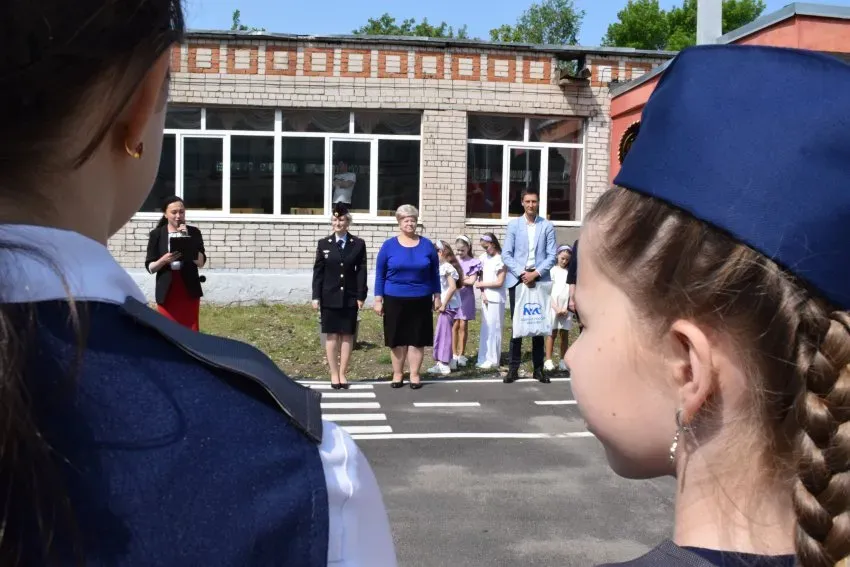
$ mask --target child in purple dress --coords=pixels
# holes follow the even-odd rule
[[[461,268],[464,286],[457,291],[457,295],[460,299],[460,305],[455,318],[452,333],[453,357],[451,364],[452,368],[467,366],[468,359],[464,356],[468,334],[468,321],[476,320],[476,301],[473,287],[479,277],[482,267],[480,260],[471,255],[472,248],[470,239],[463,235],[456,237],[455,249],[458,262]]]

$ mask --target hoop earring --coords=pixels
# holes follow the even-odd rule
[[[680,436],[684,432],[690,432],[691,428],[682,423],[682,416],[683,410],[680,408],[676,410],[675,418],[677,429],[670,447],[669,454],[671,464],[675,464],[675,458]]]
[[[139,143],[134,150],[131,150],[125,141],[125,149],[129,155],[135,159],[141,159],[144,149],[143,143],[139,141]]]

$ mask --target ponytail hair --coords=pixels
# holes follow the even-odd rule
[[[165,213],[170,205],[176,202],[180,202],[180,203],[185,205],[184,201],[179,196],[173,195],[165,198],[161,207],[163,215],[156,225],[157,229],[165,226],[168,222]]]
[[[457,281],[457,288],[460,289],[463,285],[464,273],[456,256],[453,250],[449,244],[442,240],[438,240],[438,248],[442,254],[444,259],[454,267],[458,275]]]

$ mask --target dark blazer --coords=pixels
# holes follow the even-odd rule
[[[319,300],[321,307],[332,308],[347,308],[356,307],[358,300],[365,301],[367,294],[367,263],[365,242],[349,233],[344,249],[340,251],[333,234],[318,241],[312,281],[312,300]]]
[[[274,366],[258,353],[248,361],[234,342],[196,333],[192,343],[204,342],[229,360],[229,366],[212,365],[197,358],[198,349],[174,342],[146,324],[153,319],[185,337],[190,331],[150,311],[142,321],[121,306],[97,302],[77,302],[77,308],[86,325],[86,364],[71,378],[67,372],[79,345],[66,300],[35,303],[39,323],[25,375],[27,391],[34,396],[31,409],[41,434],[50,446],[75,516],[79,543],[88,567],[272,566],[327,567],[329,528],[327,483],[317,442],[300,428],[308,422],[290,418],[309,396],[298,391],[280,398],[281,408],[251,377],[261,377],[259,369]],[[30,521],[10,529],[26,542],[20,564],[33,567],[47,565],[28,537],[37,533],[38,520],[33,512]],[[70,553],[70,530],[58,529],[53,544],[57,565],[77,565]],[[30,511],[33,504],[4,489],[0,504]],[[280,373],[277,381],[291,381]]]
[[[149,239],[145,261],[145,269],[149,271],[149,265],[160,258],[168,252],[168,228],[166,224],[151,231],[149,235]],[[197,266],[192,259],[183,258],[180,273],[184,280],[188,292],[192,297],[199,298],[203,296],[200,277]],[[155,296],[157,304],[164,304],[173,276],[173,272],[169,266],[165,266],[156,273],[156,281]],[[194,239],[198,248],[208,260],[200,230],[193,226],[187,226],[189,237]]]

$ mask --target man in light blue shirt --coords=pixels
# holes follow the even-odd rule
[[[550,270],[556,263],[556,241],[554,225],[538,215],[539,207],[539,198],[536,191],[525,189],[520,195],[525,214],[508,224],[505,245],[502,252],[502,259],[508,270],[505,283],[508,288],[511,313],[513,318],[515,303],[516,287],[521,284],[533,287],[536,281],[550,281]],[[544,384],[551,381],[543,374],[544,355],[544,336],[534,336],[532,340],[533,377]],[[521,361],[522,337],[511,340],[509,364],[509,371],[503,382],[511,383],[518,379],[518,369]]]

